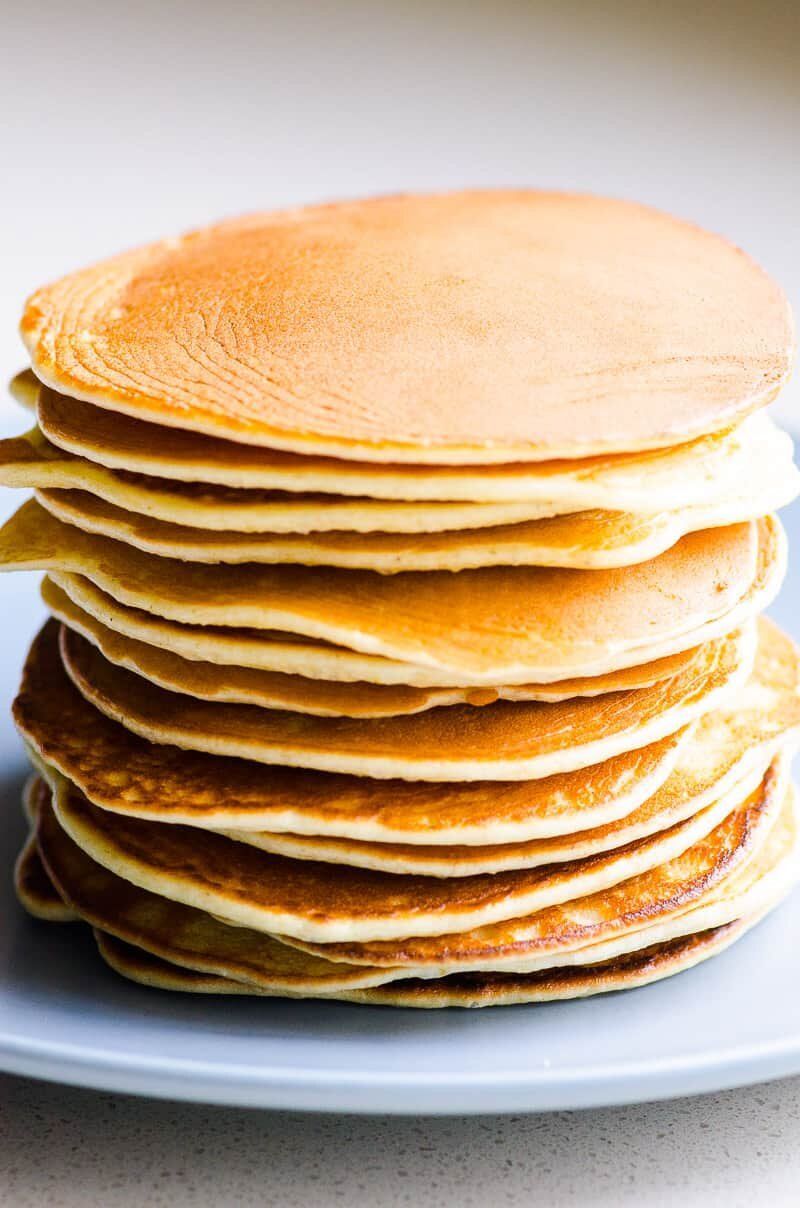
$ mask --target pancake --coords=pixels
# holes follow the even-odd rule
[[[735,896],[740,878],[755,868],[755,881],[760,880],[761,866],[752,863],[765,853],[769,867],[781,856],[791,855],[790,881],[797,879],[798,818],[793,797],[789,792],[789,760],[779,757],[756,792],[728,814],[721,803],[681,825],[705,832],[679,852],[601,891],[575,895],[547,908],[459,932],[367,942],[325,943],[287,935],[277,938],[334,961],[412,970],[415,977],[424,969],[433,977],[445,971],[505,970],[525,973],[560,963],[563,957],[587,951],[588,945],[613,944],[610,955],[642,943],[636,932],[665,924],[672,935],[671,920],[686,914],[686,930],[700,930],[704,914],[693,920],[691,912],[707,903],[720,911],[711,918],[731,919],[740,911],[726,901],[730,890]],[[460,882],[439,882],[450,887]]]
[[[73,922],[79,917],[65,903],[53,885],[41,860],[34,836],[30,835],[20,851],[14,866],[14,889],[18,902],[31,917],[48,922]]]
[[[395,982],[372,989],[347,993],[346,1000],[373,1006],[425,1009],[497,1007],[568,1000],[645,986],[687,970],[703,961],[721,953],[760,921],[763,916],[738,920],[727,925],[615,959],[604,964],[575,968],[555,969],[533,974],[463,974],[436,981]]]
[[[411,1008],[473,1008],[552,1002],[645,986],[683,971],[723,951],[759,920],[745,920],[635,953],[599,967],[569,968],[528,975],[458,975],[439,981],[396,982],[378,989],[333,996],[366,1005]],[[132,981],[148,987],[171,991],[219,995],[250,996],[266,993],[228,978],[194,972],[158,957],[96,929],[95,937],[100,955],[111,969]]]
[[[239,925],[302,945],[323,946],[316,954],[353,964],[413,966],[462,964],[467,952],[472,965],[514,951],[514,959],[536,955],[533,934],[551,907],[571,914],[573,931],[578,931],[575,912],[585,908],[575,899],[591,899],[585,907],[587,944],[615,903],[631,901],[632,879],[654,871],[653,881],[670,909],[691,901],[701,887],[739,867],[756,849],[763,830],[774,822],[786,791],[788,765],[768,775],[758,791],[732,811],[725,798],[672,828],[618,850],[577,861],[534,869],[462,878],[400,877],[366,870],[286,859],[193,827],[168,826],[110,814],[90,804],[70,783],[48,769],[57,820],[75,843],[98,863],[141,888]]]
[[[439,784],[393,780],[377,783],[365,778],[272,767],[151,744],[95,711],[79,694],[63,671],[52,626],[33,644],[14,709],[15,720],[37,763],[50,764],[74,782],[94,804],[114,813],[205,828],[229,828],[349,838],[360,842],[486,846],[542,840],[608,826],[644,807],[644,817],[671,812],[688,797],[692,804],[722,795],[749,773],[755,761],[772,757],[778,746],[797,741],[800,719],[798,648],[770,622],[761,620],[759,649],[752,681],[728,710],[706,715],[697,728],[697,751],[687,751],[688,730],[629,754],[580,771],[530,782]],[[670,786],[668,780],[680,759],[680,773]],[[645,804],[665,786],[661,802]]]
[[[186,659],[162,648],[118,634],[81,608],[51,580],[45,578],[41,595],[51,614],[94,644],[109,661],[130,670],[160,686],[204,700],[249,704],[325,716],[374,717],[408,714],[455,704],[486,705],[498,699],[521,701],[571,697],[568,681],[558,693],[548,692],[546,686],[532,685],[493,689],[419,689],[355,683],[337,683],[244,668],[228,667]],[[699,666],[705,654],[700,647],[681,661],[674,659],[673,675]],[[654,684],[670,678],[656,665],[649,683]],[[604,695],[601,690],[589,689],[583,696]],[[607,677],[606,691],[612,691],[611,677]],[[648,680],[647,669],[640,678]],[[624,685],[625,676],[617,677]]]
[[[38,777],[31,777],[26,785],[23,800],[23,807],[32,829],[18,855],[14,868],[14,885],[16,896],[20,904],[32,917],[51,922],[66,922],[76,920],[79,916],[65,902],[54,885],[41,860],[33,829],[36,824],[37,808],[32,799],[34,795],[41,799],[42,783]]]
[[[733,630],[769,602],[781,582],[785,565],[785,539],[776,519],[690,534],[662,555],[638,566],[602,571],[494,567],[474,571],[413,573],[382,576],[373,572],[286,566],[208,567],[152,556],[107,538],[86,534],[53,518],[34,501],[28,501],[0,531],[0,570],[38,569],[82,574],[122,603],[185,623],[278,629],[339,644],[364,653],[435,667],[462,684],[509,684],[589,676],[671,654]]]
[[[765,482],[709,504],[664,513],[636,515],[619,511],[582,512],[513,524],[454,532],[409,534],[326,532],[308,535],[221,533],[172,524],[120,508],[84,491],[36,490],[36,498],[46,511],[86,532],[110,537],[147,552],[190,562],[237,564],[251,562],[266,564],[286,563],[372,570],[385,574],[413,571],[457,571],[493,566],[546,566],[585,569],[601,569],[631,565],[658,556],[688,533],[753,520],[789,503],[797,494],[800,474],[789,461],[790,474],[782,475],[779,467],[771,467]]]
[[[21,327],[37,376],[57,390],[124,414],[246,443],[375,461],[478,463],[549,459],[672,445],[728,426],[775,396],[788,375],[793,340],[788,305],[780,289],[737,248],[692,226],[641,205],[571,194],[504,190],[387,198],[252,215],[119,255],[38,290],[26,303]]]
[[[351,838],[231,829],[222,833],[265,850],[299,859],[326,860],[389,872],[439,876],[462,876],[571,860],[612,849],[671,826],[729,793],[734,804],[754,790],[778,749],[794,748],[800,738],[800,666],[797,653],[787,651],[787,639],[769,622],[762,620],[759,658],[752,677],[730,708],[706,715],[694,730],[691,740],[681,746],[676,765],[662,785],[636,809],[621,817],[592,829],[577,829],[571,833],[489,846],[445,844],[366,842]]]
[[[27,369],[16,374],[9,384],[9,391],[15,402],[26,410],[36,412],[41,385],[32,370]]]
[[[57,572],[44,578],[41,592],[50,611],[68,622],[76,617],[76,608],[118,634],[152,645],[188,660],[225,667],[242,667],[331,680],[343,685],[355,681],[386,689],[385,700],[416,699],[389,694],[397,686],[442,687],[443,675],[432,669],[358,653],[320,641],[286,634],[181,624],[119,603],[83,576]],[[484,694],[497,692],[505,698],[556,701],[576,696],[596,696],[608,692],[649,686],[686,668],[696,655],[696,649],[690,648],[675,654],[598,676],[478,689]],[[431,704],[449,703],[451,686],[446,699],[427,693]]]
[[[24,785],[21,802],[23,815],[31,832],[35,827],[38,815],[39,802],[41,797],[41,777],[34,772],[29,776]]]
[[[152,952],[178,962],[187,961],[191,967],[226,976],[237,976],[254,985],[261,985],[281,994],[319,993],[380,983],[386,975],[381,970],[371,971],[306,955],[265,935],[242,928],[230,927],[205,913],[138,888],[96,863],[77,846],[59,825],[50,804],[50,791],[41,779],[36,783],[39,806],[36,839],[53,886],[76,916],[95,926],[100,926],[131,943],[143,944]]]
[[[302,860],[323,861],[403,875],[459,877],[534,868],[581,859],[599,853],[611,851],[675,825],[722,798],[721,788],[731,777],[692,776],[691,756],[708,752],[695,742],[688,745],[673,774],[642,806],[617,822],[572,834],[522,843],[476,846],[367,843],[347,839],[245,830],[219,830],[221,834],[268,852]],[[768,756],[746,761],[750,770],[725,793],[731,810],[758,787],[770,763]]]
[[[701,649],[697,666],[649,688],[555,703],[498,701],[480,708],[461,704],[393,718],[322,718],[252,706],[204,701],[163,689],[106,659],[97,648],[72,630],[61,627],[60,650],[66,671],[82,695],[99,710],[145,739],[211,754],[240,757],[265,763],[374,777],[447,781],[536,779],[581,768],[650,744],[679,730],[722,703],[744,685],[752,670],[756,648],[756,630],[750,626]]]
[[[247,668],[228,667],[184,658],[161,648],[118,633],[81,608],[50,579],[44,579],[42,597],[53,615],[95,645],[110,662],[130,670],[162,687],[206,700],[249,704],[322,716],[375,717],[411,714],[430,708],[462,703],[482,705],[506,695],[507,699],[526,699],[524,686],[496,691],[489,689],[416,689],[411,687],[376,685],[360,682],[340,683]]]
[[[202,912],[136,887],[95,862],[73,842],[58,824],[49,803],[49,793],[39,781],[40,809],[36,836],[51,876],[65,899],[84,921],[148,952],[193,971],[222,976],[269,993],[326,995],[358,986],[376,985],[410,977],[409,970],[338,964],[288,946],[258,932],[226,924]],[[743,915],[755,916],[779,901],[798,873],[796,815],[786,808],[743,870],[723,878],[715,887],[701,895],[689,910],[678,911],[610,939],[542,957],[542,968],[585,966],[725,924]],[[419,975],[429,979],[433,974],[426,968]]]
[[[36,761],[51,764],[82,789],[91,800],[110,812],[210,828],[222,826],[348,836],[366,840],[489,843],[566,833],[577,828],[603,824],[631,812],[656,790],[671,771],[687,729],[637,751],[576,772],[532,782],[435,784],[396,780],[377,783],[366,778],[265,765],[150,743],[97,711],[79,693],[65,673],[59,654],[55,628],[50,624],[33,643],[14,708],[14,718]]]
[[[197,541],[205,532],[302,533],[337,531],[417,534],[503,525],[552,515],[553,506],[536,502],[444,502],[422,503],[316,494],[305,495],[180,482],[115,471],[63,453],[47,443],[36,428],[23,436],[0,441],[0,486],[87,492],[115,506],[139,515],[198,530]],[[779,496],[791,498],[791,469],[786,463],[778,467],[783,484]]]
[[[763,413],[756,414],[735,427],[667,449],[577,459],[480,467],[388,465],[300,455],[233,442],[145,422],[66,397],[42,386],[38,395],[37,415],[42,434],[59,449],[108,468],[177,481],[200,482],[239,488],[415,501],[510,502],[539,502],[558,514],[597,509],[650,513],[709,503],[745,482],[760,478],[764,466],[785,464],[791,448],[790,439]]]

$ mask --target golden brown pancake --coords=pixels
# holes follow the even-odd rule
[[[150,743],[100,713],[82,697],[66,675],[59,655],[56,629],[47,625],[31,648],[14,711],[15,721],[36,759],[52,765],[79,786],[93,802],[112,812],[195,826],[282,830],[393,841],[492,843],[557,834],[604,823],[631,812],[653,793],[672,769],[688,728],[649,746],[580,771],[531,782],[434,784],[399,780],[376,782],[366,778],[265,765]]]
[[[100,711],[150,741],[215,754],[252,759],[258,762],[375,777],[450,781],[535,779],[581,768],[640,748],[675,732],[730,698],[748,679],[755,659],[756,633],[752,626],[702,647],[697,666],[648,688],[555,703],[498,701],[480,708],[458,705],[390,718],[317,717],[255,706],[209,702],[166,690],[107,660],[97,648],[71,629],[61,628],[60,647],[64,667],[81,694]]]
[[[519,843],[485,846],[370,843],[350,839],[219,828],[219,833],[262,850],[296,859],[329,862],[403,875],[460,877],[561,863],[613,850],[675,825],[726,796],[732,809],[758,787],[770,763],[768,756],[746,761],[749,770],[723,794],[724,786],[730,782],[731,775],[693,774],[692,758],[709,753],[706,745],[696,740],[685,747],[674,772],[644,804],[622,819],[602,826],[565,835]]]
[[[715,236],[646,207],[588,196],[505,190],[387,198],[252,215],[125,253],[38,290],[26,303],[21,329],[38,376],[59,391],[135,417],[252,444],[380,461],[476,463],[547,459],[670,445],[725,427],[774,397],[788,374],[793,339],[788,305],[780,289],[740,251]]]
[[[410,1008],[472,1008],[540,1003],[582,997],[644,986],[686,970],[721,952],[760,920],[743,920],[637,952],[598,966],[556,969],[534,974],[462,974],[438,980],[414,980],[395,982],[375,989],[338,994],[332,997],[368,1005]],[[112,970],[139,984],[169,991],[240,996],[268,993],[229,978],[194,972],[160,958],[96,929],[95,937],[100,955]]]
[[[27,782],[24,789],[22,803],[24,812],[30,828],[30,832],[17,858],[14,868],[14,888],[18,900],[30,916],[46,921],[57,922],[72,921],[79,917],[65,902],[54,885],[41,860],[34,832],[38,818],[38,813],[42,800],[49,807],[49,791],[43,787],[41,779],[34,775]]]
[[[90,804],[73,785],[48,769],[57,821],[91,858],[141,888],[207,912],[230,923],[274,934],[290,943],[325,946],[320,955],[357,964],[414,965],[463,963],[465,952],[474,965],[513,952],[515,960],[538,955],[534,942],[546,911],[556,907],[572,913],[570,928],[577,934],[574,899],[587,899],[585,917],[596,929],[619,902],[612,890],[624,882],[623,901],[631,901],[631,880],[655,869],[655,888],[650,885],[648,902],[656,890],[672,910],[682,901],[689,905],[701,887],[739,867],[778,815],[788,784],[788,761],[782,761],[767,776],[758,791],[731,812],[730,802],[724,799],[663,832],[614,851],[581,860],[536,869],[461,878],[402,877],[360,869],[286,859],[193,827],[168,826],[110,814]],[[585,943],[592,942],[591,927],[587,921]]]
[[[107,536],[149,553],[191,562],[218,564],[284,563],[372,570],[385,574],[413,571],[458,571],[493,566],[545,566],[584,569],[602,569],[631,565],[658,556],[688,533],[753,520],[789,503],[797,493],[796,484],[772,468],[763,486],[711,504],[643,516],[617,511],[582,512],[513,524],[454,532],[410,534],[327,532],[308,535],[221,533],[166,522],[120,508],[85,491],[36,490],[36,499],[49,513],[85,532]]]
[[[340,684],[358,682],[388,689],[410,686],[427,687],[431,703],[442,704],[450,702],[429,691],[434,687],[445,688],[449,695],[454,689],[433,669],[358,653],[320,641],[277,632],[231,629],[219,626],[185,625],[119,603],[83,576],[56,572],[44,579],[41,592],[51,612],[69,622],[76,607],[118,634],[153,645],[189,660],[224,667],[234,666],[335,681]],[[696,647],[675,654],[597,676],[478,689],[476,693],[500,693],[504,698],[556,701],[576,696],[596,696],[608,692],[649,686],[686,668],[696,656]],[[410,699],[389,696],[385,699]]]
[[[173,428],[165,428],[87,404],[43,387],[39,390],[37,412],[40,430],[53,446],[108,468],[179,481],[214,483],[229,487],[401,500],[483,502],[522,501],[546,503],[555,514],[594,509],[618,510],[645,513],[707,503],[760,475],[765,465],[777,466],[791,459],[791,441],[763,412],[748,418],[736,427],[665,449],[578,459],[479,467],[389,465],[301,455],[237,443]]]
[[[165,959],[100,929],[95,927],[94,936],[100,956],[111,969],[133,982],[153,989],[234,996],[293,997],[289,992],[281,990],[275,992],[252,983],[201,971]],[[337,1000],[344,995],[330,995]]]
[[[613,958],[596,965],[545,969],[527,974],[481,972],[455,975],[436,980],[396,981],[368,990],[350,992],[341,996],[347,1000],[374,1005],[421,1008],[467,1007],[471,1008],[563,1000],[643,986],[683,971],[723,951],[764,918],[767,909],[754,916],[746,916],[724,925]]]
[[[0,569],[39,569],[83,574],[122,603],[185,623],[286,630],[390,658],[439,668],[463,684],[497,685],[590,676],[671,654],[732,630],[768,602],[780,584],[785,564],[785,539],[776,519],[690,534],[665,553],[637,566],[604,571],[494,567],[474,571],[413,573],[384,576],[373,572],[290,566],[210,567],[159,558],[63,524],[30,500],[0,529]]]
[[[581,771],[529,782],[438,784],[394,780],[377,783],[366,778],[273,767],[151,744],[98,713],[74,688],[61,666],[54,629],[50,626],[32,647],[14,712],[18,727],[37,759],[56,767],[100,807],[116,813],[207,828],[233,828],[340,837],[368,842],[482,846],[535,841],[610,826],[621,819],[676,814],[686,797],[698,807],[739,783],[758,761],[772,757],[777,746],[796,741],[800,724],[798,648],[770,622],[760,621],[760,645],[753,678],[729,710],[706,715],[696,731],[697,750],[687,750],[688,731]]]
[[[495,691],[491,689],[419,689],[403,686],[374,685],[362,682],[340,683],[247,668],[230,667],[186,658],[159,647],[118,633],[81,608],[50,579],[46,577],[42,586],[42,596],[52,614],[95,645],[110,662],[130,670],[162,687],[201,699],[258,705],[264,708],[281,709],[323,716],[376,717],[415,713],[430,708],[462,703],[484,705],[504,696],[508,699],[539,699],[535,687],[529,698],[524,686]]]
[[[204,913],[137,887],[99,865],[82,851],[58,824],[49,802],[49,791],[39,782],[40,805],[36,837],[58,891],[84,921],[166,960],[195,971],[233,979],[268,993],[325,995],[354,987],[380,984],[412,976],[408,967],[396,969],[346,965],[308,954],[247,928],[230,926]],[[778,902],[797,875],[798,829],[794,810],[787,808],[740,871],[727,876],[699,896],[689,909],[663,910],[655,923],[637,926],[626,934],[618,924],[614,938],[556,952],[542,958],[541,967],[587,966],[728,923],[743,915],[753,917]],[[418,971],[423,978],[446,975],[446,961],[438,974],[426,969]]]
[[[52,882],[41,860],[34,836],[30,835],[20,851],[14,866],[14,887],[17,900],[26,912],[33,917],[48,922],[74,922],[78,917],[69,906],[65,904]]]
[[[724,803],[704,812],[682,827],[694,826],[696,836],[690,845],[626,879],[596,892],[569,897],[550,907],[459,932],[367,942],[324,943],[286,934],[277,938],[334,961],[414,970],[415,975],[426,968],[435,976],[444,970],[509,969],[522,973],[557,962],[561,954],[585,950],[587,946],[622,939],[685,912],[691,929],[697,931],[688,912],[706,902],[723,904],[722,916],[732,917],[725,906],[728,888],[736,892],[738,880],[764,852],[768,868],[787,852],[791,857],[790,881],[797,878],[798,819],[794,797],[789,791],[789,759],[778,757],[757,791],[726,815]]]

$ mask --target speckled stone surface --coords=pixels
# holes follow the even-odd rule
[[[509,1117],[403,1118],[305,1115],[205,1107],[113,1095],[0,1076],[0,1202],[8,1208],[113,1208],[198,1205],[292,1208],[420,1206],[435,1208],[544,1204],[551,1208],[574,1205],[703,1208],[797,1205],[800,1194],[800,1078],[693,1099],[597,1111]]]

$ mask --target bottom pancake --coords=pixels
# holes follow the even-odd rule
[[[527,975],[501,974],[462,974],[434,981],[406,980],[371,989],[345,992],[335,997],[344,1001],[379,1006],[432,1009],[450,1007],[472,1008],[540,1003],[576,998],[644,986],[688,969],[726,949],[760,919],[740,919],[726,925],[637,952],[597,966],[557,969]],[[95,936],[100,954],[111,968],[129,979],[152,988],[206,994],[264,996],[264,992],[228,979],[184,969],[97,930]]]
[[[796,879],[798,868],[798,831],[793,793],[786,795],[780,816],[764,836],[755,855],[734,874],[692,896],[680,907],[634,921],[624,934],[618,927],[575,950],[567,938],[566,950],[553,949],[527,968],[511,967],[501,959],[496,967],[454,969],[445,959],[434,969],[355,967],[296,951],[273,938],[245,928],[233,927],[203,912],[137,887],[97,864],[63,831],[50,804],[48,790],[41,780],[37,786],[37,839],[45,865],[61,897],[84,920],[98,930],[192,974],[245,985],[251,993],[290,997],[353,997],[354,992],[398,981],[402,990],[415,980],[437,988],[441,983],[468,980],[473,987],[483,975],[495,982],[576,966],[605,966],[635,953],[727,925],[741,918],[757,918],[782,898]]]

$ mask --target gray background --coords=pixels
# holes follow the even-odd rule
[[[248,209],[363,193],[485,184],[532,184],[628,196],[657,205],[720,231],[748,249],[800,300],[800,154],[800,4],[735,0],[562,0],[551,4],[535,0],[261,0],[71,0],[67,3],[1,0],[3,53],[0,86],[5,177],[0,326],[0,369],[11,371],[22,361],[14,330],[24,293],[72,267],[135,243]]]
[[[242,210],[361,193],[508,183],[564,187],[636,197],[726,233],[762,261],[800,302],[800,155],[800,6],[793,3],[559,3],[326,0],[277,4],[219,0],[25,4],[0,0],[4,49],[0,85],[5,183],[0,231],[0,371],[7,377],[24,363],[15,328],[22,297],[42,281],[122,247]],[[793,1081],[674,1104],[505,1120],[340,1120],[153,1103],[0,1078],[0,1185],[9,1204],[446,1204],[796,1204],[800,1163],[800,1083]],[[6,401],[0,403],[0,433],[20,431],[23,417]],[[30,600],[32,627],[37,608],[34,583],[21,580],[2,587]],[[788,391],[778,413],[793,426],[797,415],[797,386]],[[13,508],[9,492],[0,495],[0,515]]]

